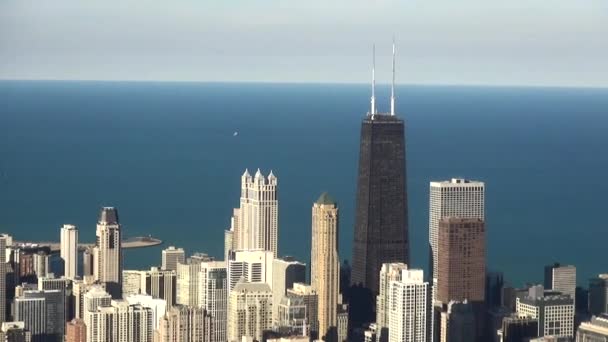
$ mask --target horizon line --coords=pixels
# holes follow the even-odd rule
[[[95,83],[184,83],[207,84],[265,84],[302,85],[346,85],[369,86],[368,82],[314,81],[274,81],[252,80],[228,80],[224,81],[218,80],[180,80],[158,79],[76,79],[50,78],[6,78],[0,77],[0,82],[72,82]],[[568,89],[597,89],[599,90],[608,89],[608,85],[602,86],[571,85],[529,84],[518,84],[506,83],[502,84],[490,83],[452,83],[448,82],[426,83],[402,83],[396,82],[396,86],[447,87],[476,87],[499,88],[545,88]],[[379,85],[390,87],[391,82],[384,82]]]

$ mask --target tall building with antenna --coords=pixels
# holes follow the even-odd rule
[[[379,274],[383,263],[409,262],[408,216],[404,127],[404,121],[395,115],[395,45],[393,41],[393,73],[389,113],[378,113],[376,106],[375,89],[375,46],[372,71],[372,91],[370,112],[362,119],[356,205],[356,217],[353,250],[351,284],[362,285],[374,294],[378,294]]]
[[[96,231],[97,242],[94,251],[94,274],[95,280],[105,284],[107,290],[112,296],[112,298],[118,299],[122,298],[122,267],[121,234],[121,228],[118,216],[117,209],[113,207],[102,207]]]

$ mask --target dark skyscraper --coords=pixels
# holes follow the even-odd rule
[[[408,224],[405,155],[404,121],[395,115],[394,96],[394,44],[393,47],[393,84],[391,94],[391,113],[377,114],[375,103],[375,81],[373,76],[371,110],[363,120],[361,130],[356,209],[356,217],[353,250],[351,284],[361,285],[377,295],[379,273],[383,263],[400,262],[409,263]]]

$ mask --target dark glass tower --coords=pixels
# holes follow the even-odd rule
[[[352,285],[361,285],[377,295],[379,273],[383,263],[398,262],[409,263],[408,219],[404,125],[404,121],[396,116],[389,114],[368,114],[363,120],[361,130],[356,209],[356,216],[352,263]]]

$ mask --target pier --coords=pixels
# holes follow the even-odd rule
[[[122,249],[145,248],[159,245],[163,243],[163,241],[159,239],[149,236],[145,237],[134,237],[123,240],[121,244]],[[41,242],[19,241],[14,241],[12,246],[19,246],[25,248],[42,248],[46,247],[50,248],[51,253],[56,253],[60,251],[60,242],[51,242],[45,241]],[[88,248],[94,247],[96,245],[93,243],[79,243],[78,247],[79,251],[83,251]]]

